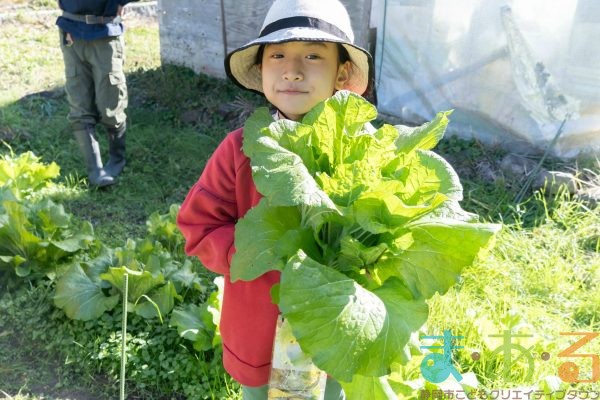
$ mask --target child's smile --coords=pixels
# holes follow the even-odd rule
[[[313,107],[319,102],[328,98],[337,90],[342,88],[344,83],[348,78],[348,69],[347,64],[339,64],[337,47],[334,43],[321,42],[293,41],[283,43],[267,45],[264,50],[261,67],[263,91],[267,99],[272,104],[288,118],[294,120],[299,120]]]

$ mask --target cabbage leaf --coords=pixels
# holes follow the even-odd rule
[[[462,188],[457,174],[443,158],[431,151],[443,136],[451,112],[439,112],[432,121],[418,127],[384,125],[376,130],[370,123],[378,116],[375,107],[360,96],[347,91],[340,91],[315,107],[299,122],[281,119],[275,121],[266,109],[257,110],[248,120],[244,128],[243,152],[250,158],[254,182],[263,199],[237,222],[235,233],[235,252],[231,267],[231,280],[252,280],[271,270],[281,270],[281,281],[271,293],[302,348],[317,366],[341,382],[349,398],[388,398],[392,390],[383,377],[389,373],[391,364],[407,362],[409,337],[426,322],[428,313],[427,300],[437,293],[443,294],[458,281],[461,272],[492,246],[500,225],[476,222],[478,217],[461,209]]]

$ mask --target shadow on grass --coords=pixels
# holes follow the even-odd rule
[[[87,189],[79,198],[67,199],[64,203],[67,211],[92,223],[98,235],[112,245],[121,245],[128,237],[141,237],[146,230],[145,222],[152,211],[167,212],[170,204],[180,203],[199,176],[209,156],[227,133],[243,124],[244,120],[255,107],[265,104],[260,96],[243,91],[227,81],[197,74],[187,68],[171,66],[164,66],[156,69],[136,72],[127,75],[129,94],[127,145],[127,164],[116,185],[101,190]],[[31,150],[45,162],[55,161],[61,168],[61,179],[65,184],[85,187],[86,174],[78,149],[67,122],[68,105],[63,86],[28,95],[0,110],[0,138],[16,153]],[[98,126],[97,130],[104,161],[108,158],[104,127]]]

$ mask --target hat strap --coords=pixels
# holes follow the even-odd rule
[[[280,19],[269,24],[261,31],[259,38],[283,29],[301,27],[313,28],[338,37],[349,43],[352,42],[346,34],[336,26],[318,18],[302,16],[297,16]]]

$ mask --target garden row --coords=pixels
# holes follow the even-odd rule
[[[224,398],[227,385],[220,385],[224,375],[220,365],[220,338],[217,327],[220,311],[218,289],[222,278],[215,278],[182,253],[182,236],[174,225],[178,205],[172,205],[167,214],[152,213],[147,222],[147,236],[141,239],[130,239],[121,247],[111,248],[96,237],[89,221],[81,221],[65,211],[60,198],[75,190],[54,182],[59,175],[59,167],[55,163],[43,164],[31,151],[18,155],[5,155],[0,161],[0,276],[12,287],[45,287],[53,305],[48,311],[55,321],[62,321],[54,327],[61,333],[44,332],[42,323],[39,332],[30,332],[32,339],[50,336],[73,363],[79,361],[79,368],[105,376],[116,385],[120,363],[122,302],[127,301],[131,319],[127,339],[127,368],[128,384],[134,394],[152,388],[155,396],[163,390],[168,394],[177,393],[188,398]],[[7,291],[2,299],[4,307],[13,300],[15,312],[20,309],[15,291]],[[0,328],[9,326],[9,312],[0,321]],[[124,285],[126,275],[128,284],[127,292]]]

